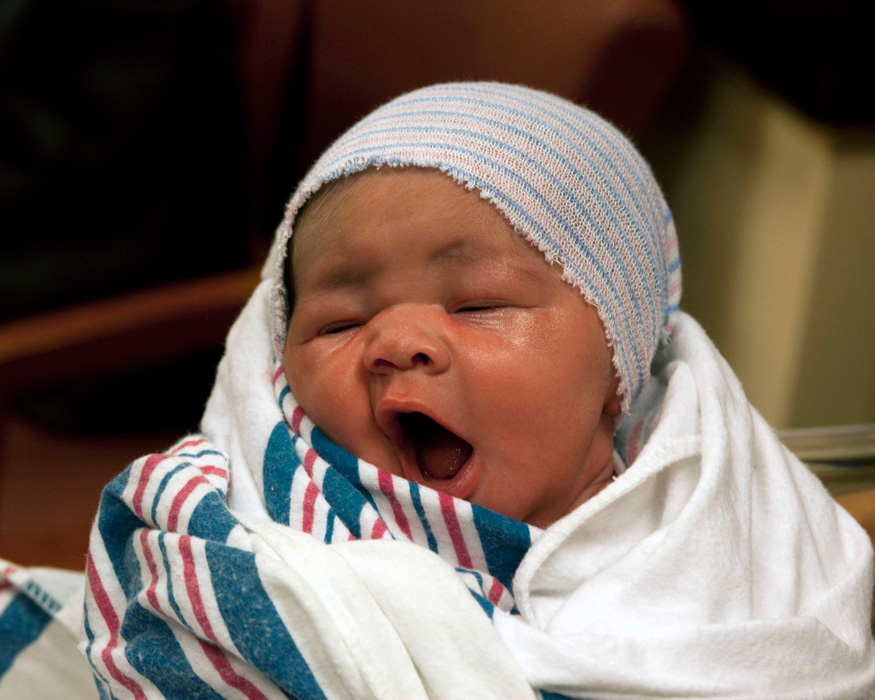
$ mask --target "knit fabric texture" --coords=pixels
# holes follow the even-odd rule
[[[670,211],[646,161],[623,134],[595,113],[554,95],[521,86],[476,82],[441,84],[409,92],[376,109],[337,139],[314,165],[293,194],[277,234],[272,300],[274,311],[274,340],[277,356],[281,358],[288,322],[289,306],[285,285],[286,252],[297,212],[326,183],[370,168],[411,166],[440,169],[468,189],[476,189],[503,214],[517,232],[539,249],[548,261],[560,267],[563,279],[572,285],[598,310],[613,356],[624,413],[649,377],[651,361],[661,341],[666,341],[674,326],[681,293],[681,275],[676,233]]]

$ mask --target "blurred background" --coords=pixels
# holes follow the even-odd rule
[[[161,449],[198,425],[228,326],[257,281],[258,268],[296,180],[333,137],[375,106],[413,87],[445,80],[496,79],[545,88],[588,106],[620,125],[649,159],[675,213],[683,259],[685,309],[699,319],[740,377],[754,405],[778,428],[875,423],[875,101],[872,94],[873,4],[857,0],[822,2],[779,0],[485,0],[442,4],[404,0],[66,0],[0,0],[0,558],[81,568],[87,534],[101,486],[136,456]]]

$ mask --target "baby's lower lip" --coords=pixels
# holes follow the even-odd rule
[[[476,453],[472,453],[464,464],[450,477],[437,479],[431,477],[415,464],[411,465],[405,459],[402,463],[406,478],[410,480],[459,499],[468,500],[476,487],[479,470],[479,462]]]

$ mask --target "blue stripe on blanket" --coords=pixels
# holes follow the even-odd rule
[[[226,542],[231,532],[238,522],[227,508],[224,496],[220,491],[212,490],[204,494],[192,513],[187,531],[187,534],[208,540],[222,543]]]
[[[422,503],[420,489],[418,485],[413,482],[409,482],[409,490],[415,511],[422,525],[427,538],[428,546],[431,551],[438,553],[438,545],[429,522]]]
[[[331,513],[340,519],[355,538],[361,539],[362,535],[361,528],[361,513],[367,503],[361,493],[342,476],[333,470],[327,470],[322,483],[323,495],[332,508]],[[326,542],[331,543],[330,537],[326,535]]]
[[[262,584],[253,554],[207,541],[206,554],[213,589],[217,592],[216,601],[223,619],[229,622],[227,628],[234,644],[246,661],[267,675],[281,688],[293,693],[300,700],[324,700],[325,696],[312,672]]]
[[[107,689],[109,686],[108,682],[104,675],[95,667],[92,661],[92,649],[94,636],[89,621],[87,610],[83,620],[83,627],[88,641],[85,651],[85,656],[90,666],[95,677],[95,681],[100,700],[110,700],[110,695]]]
[[[224,453],[218,450],[212,449],[205,449],[195,453],[187,452],[181,452],[177,455],[183,457],[200,458],[206,455],[218,456],[224,459],[228,458]]]
[[[130,533],[143,526],[142,522],[122,499],[131,470],[130,466],[105,487],[101,497],[97,524],[99,532],[116,577],[125,593],[126,598],[130,600],[141,588],[140,572],[139,564],[130,541]]]
[[[11,601],[0,616],[0,677],[8,671],[18,654],[36,640],[52,620],[52,616],[25,593],[19,593]]]
[[[519,565],[531,545],[530,529],[525,523],[512,519],[476,505],[472,505],[472,513],[487,563],[487,570],[505,586],[512,594],[512,580]]]
[[[469,591],[490,619],[493,618],[495,607],[482,592],[477,591],[469,586]],[[484,583],[482,575],[475,570],[457,567],[456,571],[463,574],[473,575],[477,581],[480,591],[484,590]]]
[[[329,510],[327,517],[326,527],[325,542],[330,544],[333,536],[334,524],[336,518],[334,510]]]
[[[164,570],[168,572],[173,571],[168,554],[166,539],[167,533],[161,532],[158,537],[158,543],[162,558],[162,563]],[[184,620],[185,618],[176,600],[172,585],[166,587],[168,601],[175,615],[178,620]]]
[[[363,489],[358,472],[358,459],[350,453],[331,441],[318,427],[314,427],[311,434],[311,444],[316,453],[335,468],[339,470],[350,481]]]
[[[122,625],[121,633],[126,640],[125,657],[131,666],[147,678],[168,698],[195,698],[199,700],[220,700],[223,696],[217,693],[199,677],[192,668],[174,635],[164,621],[156,617],[137,603],[133,601],[127,608]],[[156,669],[160,669],[160,673],[155,673]]]
[[[277,401],[280,407],[282,408],[285,399],[291,392],[290,386],[286,385],[280,392],[279,396],[277,397]]]
[[[263,471],[264,491],[266,505],[272,519],[277,522],[286,525],[290,525],[291,491],[292,479],[296,470],[301,464],[295,452],[293,442],[285,422],[278,422],[271,432],[265,452]]]
[[[184,468],[188,467],[192,464],[186,461],[180,464],[166,473],[160,482],[153,500],[150,513],[153,522],[157,522],[157,512],[161,498],[171,478]]]
[[[358,459],[326,437],[318,428],[314,428],[311,434],[311,443],[315,452],[333,467],[325,472],[322,489],[324,496],[336,514],[356,538],[362,538],[360,517],[363,509],[367,503],[379,513],[373,498],[360,480]]]
[[[353,485],[358,493],[365,498],[376,511],[377,507],[370,493],[361,481],[359,471],[359,462],[356,457],[330,440],[318,427],[314,427],[310,437],[313,449],[341,475]]]

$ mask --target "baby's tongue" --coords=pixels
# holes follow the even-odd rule
[[[420,469],[427,477],[438,480],[449,479],[457,473],[469,458],[473,450],[470,444],[423,414],[408,414],[404,422],[409,434],[414,441],[416,458]]]

